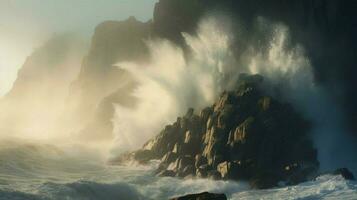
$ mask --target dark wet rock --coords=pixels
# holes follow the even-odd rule
[[[181,177],[185,177],[194,175],[195,174],[195,170],[194,166],[190,165],[188,165],[184,167],[181,171],[177,173],[177,176]]]
[[[309,165],[301,166],[296,163],[293,164],[285,167],[286,176],[287,176],[286,180],[286,184],[289,185],[294,185],[303,182],[311,180],[313,180],[313,177],[316,176],[317,172],[317,169],[315,165],[313,164]]]
[[[170,200],[227,200],[227,199],[226,195],[222,194],[216,194],[205,192],[204,193],[194,194],[192,194],[180,197],[173,198]]]
[[[146,162],[152,159],[153,159],[153,157],[151,153],[151,151],[147,150],[143,149],[145,150],[140,150],[136,152],[135,151],[134,158],[136,160],[142,162]]]
[[[267,172],[258,172],[258,174],[249,180],[249,183],[252,188],[262,189],[266,189],[277,186],[279,181],[278,177],[276,176],[275,175],[275,174]]]
[[[191,156],[187,155],[188,156],[179,157],[178,162],[178,169],[179,171],[183,171],[184,170],[186,166],[193,166],[194,162],[193,158]]]
[[[239,170],[239,163],[235,162],[230,162],[226,161],[221,163],[217,166],[217,171],[218,171],[222,179],[233,179],[237,177],[237,175],[236,175]]]
[[[236,90],[223,93],[213,106],[203,109],[198,116],[193,109],[189,109],[186,115],[178,118],[176,122],[165,127],[159,135],[145,144],[143,150],[134,153],[134,157],[140,161],[147,161],[143,158],[161,159],[161,163],[157,173],[170,171],[170,177],[173,171],[177,177],[195,176],[205,178],[232,180],[241,180],[249,182],[253,188],[267,188],[276,186],[278,182],[283,181],[289,184],[296,184],[309,179],[318,169],[317,153],[312,144],[307,134],[310,127],[309,123],[300,116],[290,105],[282,103],[267,95],[260,89],[264,79],[260,76],[243,74],[238,81]]]
[[[177,154],[173,152],[168,152],[168,153],[164,155],[165,156],[161,159],[161,163],[164,163],[169,164],[173,162],[177,159]]]
[[[172,151],[173,153],[180,154],[181,152],[181,145],[178,143],[177,142],[174,146],[173,150]]]
[[[170,170],[164,170],[160,172],[156,175],[158,176],[163,177],[175,177],[176,173],[174,171]]]
[[[339,168],[341,169],[336,169],[332,174],[336,175],[340,175],[347,180],[355,180],[355,178],[352,172],[350,171],[346,168]]]
[[[196,177],[201,178],[206,178],[208,173],[207,172],[206,170],[201,168],[197,168],[196,171]]]
[[[216,170],[211,170],[207,172],[207,178],[215,180],[220,180],[221,178],[221,174]]]
[[[199,154],[198,153],[195,157],[195,167],[198,168],[203,165],[207,164],[207,159],[201,155]]]

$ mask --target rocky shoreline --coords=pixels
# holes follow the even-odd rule
[[[319,165],[317,158],[317,152],[308,136],[310,126],[309,122],[302,118],[289,104],[283,103],[265,94],[262,88],[264,83],[263,77],[259,75],[253,75],[241,74],[235,91],[224,92],[213,106],[204,109],[197,115],[193,109],[189,109],[186,115],[178,118],[176,122],[165,127],[158,136],[146,143],[141,150],[123,155],[114,162],[119,163],[132,159],[144,163],[150,160],[157,159],[161,160],[157,173],[158,176],[194,177],[227,180],[239,180],[249,182],[252,188],[264,189],[278,186],[278,183],[283,182],[288,185],[297,184],[311,179],[317,172]]]

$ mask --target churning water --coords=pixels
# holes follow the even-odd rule
[[[229,181],[217,181],[201,179],[184,179],[164,177],[156,177],[153,172],[158,163],[153,162],[145,166],[134,165],[122,166],[114,166],[108,165],[97,155],[92,151],[75,148],[69,146],[63,147],[25,142],[5,141],[0,148],[0,199],[21,200],[45,200],[49,199],[88,200],[95,199],[106,200],[155,200],[168,199],[175,196],[206,191],[224,193],[231,199],[353,199],[357,199],[357,181],[345,181],[342,177],[326,175],[318,178],[316,181],[308,182],[295,186],[278,188],[267,190],[249,190],[247,184]]]

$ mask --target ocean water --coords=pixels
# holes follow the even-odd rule
[[[49,145],[34,143],[21,143],[13,142],[2,142],[0,146],[0,199],[29,200],[45,200],[49,199],[60,200],[70,200],[74,199],[85,200],[159,200],[191,193],[196,193],[205,191],[221,193],[225,193],[231,200],[246,199],[303,199],[307,200],[314,199],[357,199],[357,182],[344,180],[342,177],[327,175],[319,177],[314,181],[305,183],[295,186],[278,188],[267,190],[250,190],[246,183],[229,181],[216,181],[204,179],[184,179],[154,176],[153,172],[157,165],[155,161],[145,166],[140,165],[114,166],[106,164],[105,160],[92,151],[86,151],[73,147],[57,147],[53,145]]]

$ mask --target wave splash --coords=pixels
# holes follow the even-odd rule
[[[315,121],[315,141],[320,150],[320,156],[323,166],[331,167],[331,152],[336,146],[331,147],[331,142],[338,140],[346,142],[343,148],[348,148],[348,139],[340,140],[340,123],[325,123],[341,121],[320,116],[337,116],[329,109],[333,105],[322,90],[315,85],[310,64],[300,47],[286,48],[287,31],[285,26],[274,26],[270,47],[262,51],[249,49],[243,54],[244,60],[236,61],[230,49],[233,38],[230,33],[230,26],[215,19],[209,19],[202,22],[196,36],[183,34],[193,55],[186,55],[182,49],[167,41],[158,41],[148,42],[153,60],[144,68],[128,63],[117,64],[135,75],[141,84],[134,93],[140,102],[134,110],[116,105],[116,116],[113,120],[117,137],[116,145],[121,151],[137,148],[161,129],[166,124],[170,123],[190,107],[200,108],[212,103],[222,91],[230,89],[241,72],[262,73],[273,85],[286,84],[282,94],[276,94],[271,90],[272,95],[280,95],[281,98],[293,103],[299,111]],[[153,175],[155,164],[151,166],[107,166],[102,157],[86,149],[79,152],[78,148],[13,141],[0,144],[0,199],[117,199],[121,200],[154,199],[166,199],[175,196],[206,191],[227,194],[230,199],[280,199],[293,198],[320,199],[331,198],[354,199],[357,195],[357,182],[347,181],[338,176],[322,176],[313,181],[295,186],[256,191],[249,190],[245,183],[238,182],[195,179],[185,180],[174,178],[160,178]],[[338,156],[340,160],[333,163],[350,163],[346,157]],[[341,156],[347,151],[340,151]]]
[[[121,152],[140,148],[145,142],[156,134],[166,125],[174,121],[191,107],[198,110],[213,103],[216,98],[225,90],[232,90],[240,73],[244,72],[254,74],[258,73],[263,75],[268,86],[265,89],[267,93],[284,102],[288,102],[306,118],[312,122],[312,136],[315,145],[318,150],[318,155],[322,170],[331,170],[343,167],[347,167],[357,173],[357,158],[350,152],[356,152],[355,141],[346,131],[342,111],[339,107],[340,103],[331,98],[326,90],[315,83],[313,68],[302,46],[291,42],[288,27],[282,24],[274,24],[263,18],[257,18],[255,27],[258,36],[248,36],[233,30],[232,24],[227,18],[209,17],[201,21],[196,35],[183,34],[185,41],[190,52],[188,56],[182,48],[166,40],[149,41],[148,45],[151,53],[151,62],[142,67],[132,63],[118,63],[117,65],[128,71],[136,77],[140,84],[133,94],[138,100],[138,105],[133,109],[126,108],[117,104],[114,120],[115,150]],[[240,50],[239,57],[232,51],[233,47],[237,47],[237,39],[248,41]],[[263,36],[263,43],[255,42]]]
[[[114,126],[114,135],[116,135],[116,146],[124,151],[138,148],[157,133],[167,124],[172,122],[179,116],[186,112],[189,107],[198,108],[202,108],[212,103],[223,90],[229,89],[232,85],[235,77],[231,75],[238,75],[237,68],[234,67],[234,57],[230,49],[231,41],[232,37],[229,34],[229,24],[211,18],[203,21],[199,26],[197,36],[193,36],[188,34],[183,33],[187,45],[191,51],[190,55],[185,54],[184,50],[171,42],[166,40],[156,40],[147,42],[151,55],[151,61],[145,66],[138,65],[133,63],[118,63],[117,66],[130,72],[138,80],[140,84],[133,94],[139,102],[135,109],[129,109],[116,104],[116,114],[113,120]]]

